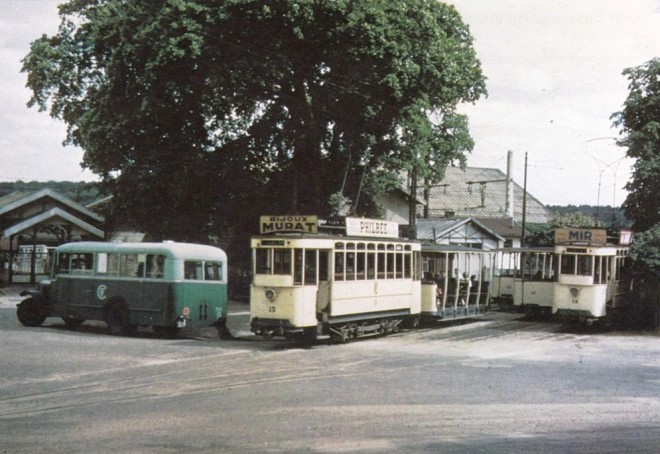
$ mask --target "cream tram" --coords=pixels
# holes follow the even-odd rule
[[[299,336],[310,341],[320,335],[327,335],[340,341],[396,331],[404,321],[417,322],[420,315],[421,282],[420,277],[420,243],[398,238],[398,224],[386,221],[355,218],[345,218],[343,226],[335,226],[336,234],[318,231],[316,218],[309,216],[262,216],[261,221],[261,235],[252,238],[253,278],[250,295],[251,331],[265,337],[280,336],[291,338]]]
[[[428,243],[422,245],[422,263],[423,271],[421,313],[423,318],[441,320],[469,317],[484,313],[488,310],[490,297],[490,284],[492,277],[493,253],[485,250],[480,250],[458,246]]]
[[[625,271],[628,249],[627,245],[614,245],[606,243],[606,232],[602,230],[563,229],[567,232],[557,230],[555,252],[559,262],[558,281],[554,288],[552,313],[562,318],[579,321],[589,325],[598,320],[617,318],[630,291],[630,282]]]
[[[514,261],[518,266],[514,273],[513,284],[513,310],[530,314],[543,314],[548,315],[552,313],[554,286],[557,279],[557,261],[554,248],[522,248],[508,251],[516,257]]]

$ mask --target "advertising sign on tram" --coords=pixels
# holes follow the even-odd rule
[[[607,242],[607,235],[605,229],[595,229],[573,228],[559,228],[555,230],[555,244],[571,244],[580,243],[598,245],[605,245]]]
[[[318,232],[318,217],[315,215],[279,215],[275,216],[260,216],[260,233],[264,234],[279,233],[310,233],[314,234]]]
[[[389,238],[398,238],[399,234],[398,223],[391,221],[387,221],[374,219],[358,218],[346,217],[345,221],[346,225],[346,234],[350,236],[376,237]]]

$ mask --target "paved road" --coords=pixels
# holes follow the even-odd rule
[[[228,342],[217,339],[212,330],[199,330],[171,340],[157,338],[148,329],[131,338],[106,336],[103,324],[84,324],[77,332],[67,331],[59,320],[50,318],[42,328],[25,328],[16,323],[12,302],[0,298],[0,453],[73,452],[204,452],[412,452],[563,452],[659,452],[660,448],[660,338],[650,334],[571,330],[556,323],[524,319],[512,314],[496,314],[480,320],[339,345],[320,344],[307,349],[282,342],[259,340],[247,334],[247,305],[234,303],[228,324],[242,338]]]

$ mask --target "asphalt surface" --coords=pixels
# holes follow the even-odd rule
[[[0,300],[0,453],[134,452],[139,453],[295,452],[308,453],[362,452],[453,453],[655,453],[660,451],[660,339],[656,333],[577,329],[554,322],[504,313],[340,345],[323,342],[309,347],[250,336],[248,306],[246,302],[231,302],[229,324],[237,340],[220,341],[211,328],[187,331],[175,339],[162,339],[147,328],[130,337],[107,336],[103,322],[85,323],[76,331],[66,330],[60,319],[48,319],[42,328],[24,328],[15,319],[15,305],[21,298],[4,288]]]

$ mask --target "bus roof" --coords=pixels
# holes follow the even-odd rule
[[[183,243],[168,241],[160,243],[120,242],[80,242],[68,243],[57,247],[56,252],[81,253],[87,252],[92,253],[104,252],[107,253],[133,253],[160,254],[170,258],[210,260],[219,261],[227,261],[226,253],[221,249],[213,246],[190,243]]]

